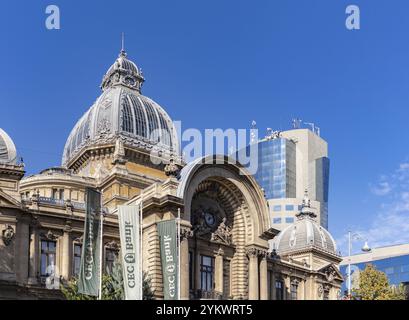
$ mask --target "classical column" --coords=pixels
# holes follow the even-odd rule
[[[38,230],[35,223],[33,223],[30,227],[30,231],[29,260],[30,258],[29,265],[29,276],[28,283],[31,284],[37,284],[38,282],[39,270],[38,271],[39,263],[39,245],[40,247]]]
[[[258,259],[258,250],[254,248],[249,248],[247,251],[247,255],[249,259],[249,277],[248,275],[249,282],[249,286],[248,284],[249,291],[248,296],[250,300],[258,300],[259,298],[259,280]]]
[[[71,227],[68,223],[65,227],[62,239],[62,251],[60,254],[61,260],[61,264],[60,275],[66,280],[68,280],[70,276],[70,263],[72,259],[71,240],[70,242]]]
[[[16,253],[15,260],[16,266],[15,270],[16,274],[16,279],[18,283],[27,283],[28,277],[28,266],[29,254],[28,256],[29,248],[29,223],[26,219],[22,219],[18,218],[17,223],[14,227],[13,232],[14,230],[16,240],[15,241],[15,255]]]
[[[190,278],[189,271],[189,253],[188,238],[192,235],[190,230],[183,229],[181,230],[180,241],[181,239],[180,250],[181,259],[180,268],[181,268],[180,273],[181,278],[180,281],[180,296],[181,300],[189,300],[189,282]]]
[[[285,300],[291,300],[291,287],[290,278],[287,274],[284,279],[284,292]]]
[[[221,248],[217,251],[215,261],[215,291],[221,294],[223,294],[223,264],[224,252],[222,248]]]
[[[267,258],[267,252],[262,252],[261,256],[260,267],[260,300],[268,300],[268,277]]]
[[[201,265],[201,257],[198,250],[196,252],[196,258],[195,256],[196,261],[195,266],[195,285],[194,289],[197,290],[201,289],[201,271],[200,273]]]

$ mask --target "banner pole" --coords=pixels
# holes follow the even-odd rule
[[[100,235],[101,233],[100,240],[100,261],[99,270],[100,268],[99,277],[100,277],[99,282],[99,295],[98,299],[101,300],[102,300],[102,283],[103,271],[102,273],[103,265],[103,223],[104,219],[103,208],[103,201],[102,199],[103,189],[101,193],[100,191],[100,224],[101,222],[100,231]]]
[[[181,277],[180,279],[181,271],[181,258],[180,256],[181,248],[180,225],[180,208],[178,208],[178,225],[177,230],[178,248],[178,300],[180,300],[181,295],[180,291]]]
[[[143,276],[143,251],[142,253],[143,247],[142,245],[143,241],[143,190],[141,190],[141,194],[140,209],[139,211],[140,215],[140,278],[141,286],[140,284],[141,291],[140,296],[142,301],[144,299],[143,294],[143,283],[144,285]]]

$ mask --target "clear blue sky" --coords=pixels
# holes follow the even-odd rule
[[[329,229],[344,248],[343,236],[349,227],[359,230],[375,245],[409,241],[409,164],[408,134],[409,102],[409,4],[407,0],[357,0],[261,1],[217,0],[81,1],[8,1],[1,4],[0,33],[2,48],[0,55],[0,126],[11,135],[27,166],[28,173],[33,173],[50,166],[59,165],[65,141],[74,124],[100,94],[99,84],[105,71],[115,59],[119,51],[121,31],[126,32],[126,49],[130,58],[143,68],[146,79],[143,92],[161,104],[175,120],[181,120],[185,126],[197,128],[248,128],[252,119],[257,120],[258,128],[264,132],[264,128],[288,129],[293,116],[316,123],[320,127],[323,138],[328,141],[331,163]],[[348,31],[345,27],[345,8],[351,3],[359,5],[361,10],[361,31]],[[61,30],[48,31],[45,27],[45,7],[50,4],[59,5],[61,12]]]

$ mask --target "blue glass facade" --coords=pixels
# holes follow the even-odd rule
[[[375,266],[379,270],[386,273],[389,280],[390,285],[395,285],[397,286],[401,283],[409,282],[409,255],[403,255],[401,256],[388,258],[367,262],[360,263],[356,264],[351,264],[351,272],[352,274],[357,267],[359,270],[363,270],[367,264],[371,264]],[[347,285],[348,267],[349,266],[345,265],[340,266],[340,270],[345,280],[342,288],[343,292],[347,289]]]
[[[283,138],[276,139],[263,141],[258,144],[258,168],[257,172],[254,176],[260,185],[265,191],[267,199],[294,198],[296,197],[296,148],[294,142]]]

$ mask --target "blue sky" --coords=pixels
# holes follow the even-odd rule
[[[47,167],[59,165],[65,141],[74,124],[100,94],[99,87],[103,74],[118,55],[121,31],[126,33],[126,49],[129,55],[144,71],[146,82],[142,92],[160,103],[175,120],[181,120],[185,126],[196,128],[248,128],[254,118],[262,134],[267,127],[287,130],[293,117],[316,123],[321,129],[321,135],[328,141],[331,161],[329,229],[344,248],[343,236],[349,228],[360,231],[376,246],[409,241],[409,161],[408,136],[409,74],[408,1],[365,0],[253,1],[230,0],[118,1],[10,1],[0,4],[0,34],[2,46],[0,53],[0,126],[11,135],[26,163],[28,173],[34,173]],[[361,31],[350,31],[345,28],[345,8],[352,3],[361,8]],[[61,11],[61,30],[50,31],[45,28],[45,7],[50,4],[58,5]]]

